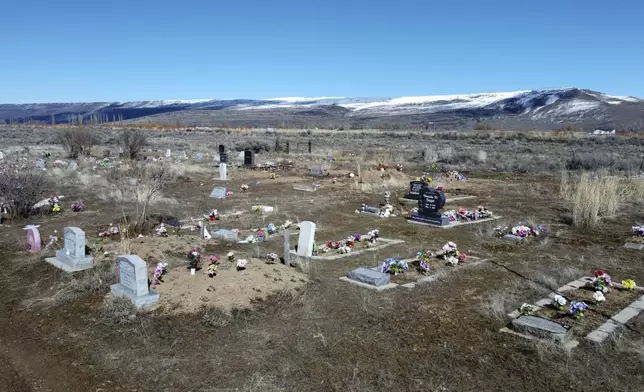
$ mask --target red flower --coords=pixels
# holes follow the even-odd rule
[[[459,256],[459,260],[461,261],[465,261],[467,258],[466,254],[462,253],[460,253]]]
[[[332,241],[331,243],[330,241],[326,243],[326,246],[330,248],[332,248]]]
[[[354,245],[355,245],[353,241],[351,241],[346,244],[350,247],[354,247]]]
[[[595,269],[593,273],[595,277],[599,277],[605,274],[605,271],[602,269]]]

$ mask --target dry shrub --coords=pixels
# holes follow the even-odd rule
[[[14,173],[8,172],[0,172],[0,207],[5,206],[9,209],[9,216],[16,217],[28,217],[32,212],[32,206],[43,198],[53,185],[51,181],[38,172],[28,172],[27,171]]]
[[[116,283],[116,264],[112,263],[100,263],[90,269],[72,274],[66,274],[61,289],[57,295],[63,300],[67,300],[77,298],[85,295],[98,294],[105,294],[109,289],[111,284]]]
[[[142,150],[147,143],[147,138],[145,133],[143,130],[137,129],[133,130],[129,129],[125,130],[120,134],[119,139],[120,144],[123,149],[123,153],[130,159],[135,159]]]
[[[110,296],[104,303],[101,309],[100,315],[98,320],[102,324],[109,326],[114,326],[127,325],[133,323],[136,317],[136,308],[130,299],[124,296]]]
[[[577,179],[570,179],[568,172],[563,172],[560,193],[565,194],[565,198],[570,205],[570,209],[572,213],[572,221],[574,226],[584,228],[596,226],[602,217],[614,215],[617,211],[621,203],[631,200],[633,193],[630,185],[630,181],[622,180],[618,177],[609,175],[607,172],[582,172]]]
[[[89,156],[94,145],[98,143],[98,138],[92,130],[86,128],[78,129],[70,129],[68,128],[59,130],[56,136],[57,141],[67,153],[69,158],[75,159],[81,156]]]
[[[226,327],[232,320],[232,315],[219,308],[209,307],[204,307],[202,310],[202,315],[201,319],[203,324],[210,327],[221,328]]]

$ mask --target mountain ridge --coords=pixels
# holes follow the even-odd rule
[[[643,129],[644,99],[628,96],[617,96],[586,89],[569,87],[490,93],[414,96],[391,98],[345,97],[283,97],[264,99],[210,99],[56,103],[0,104],[0,123],[32,121],[46,123],[80,122],[108,122],[119,120],[134,123],[150,122],[212,126],[230,125],[239,126],[275,126],[280,122],[296,126],[365,127],[377,126],[438,128],[447,127],[468,128],[480,123],[503,125],[507,128],[522,128],[549,129],[572,123],[581,128],[605,127]]]

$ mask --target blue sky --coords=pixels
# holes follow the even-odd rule
[[[343,96],[384,97],[507,91],[552,87],[583,87],[612,94],[644,97],[644,1],[557,0],[523,1],[459,1],[267,0],[203,1],[199,0],[23,1],[7,0],[0,6],[0,103],[222,98],[266,98],[292,96]]]

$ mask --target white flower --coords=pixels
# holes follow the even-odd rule
[[[235,255],[234,254],[231,250],[231,252],[228,252],[227,257],[231,257]]]
[[[459,258],[454,256],[451,256],[447,258],[448,265],[449,264],[453,266],[457,265],[459,262]]]
[[[566,299],[563,296],[559,295],[555,295],[553,298],[553,304],[557,307],[565,306],[567,303]]]
[[[603,287],[601,292],[604,294],[608,293],[609,291],[609,290],[608,286],[605,286]]]
[[[246,259],[239,259],[236,264],[237,268],[238,268],[242,269],[246,267],[248,262],[247,261]]]
[[[593,296],[594,301],[597,302],[602,302],[606,299],[604,295],[601,291],[596,291]]]

